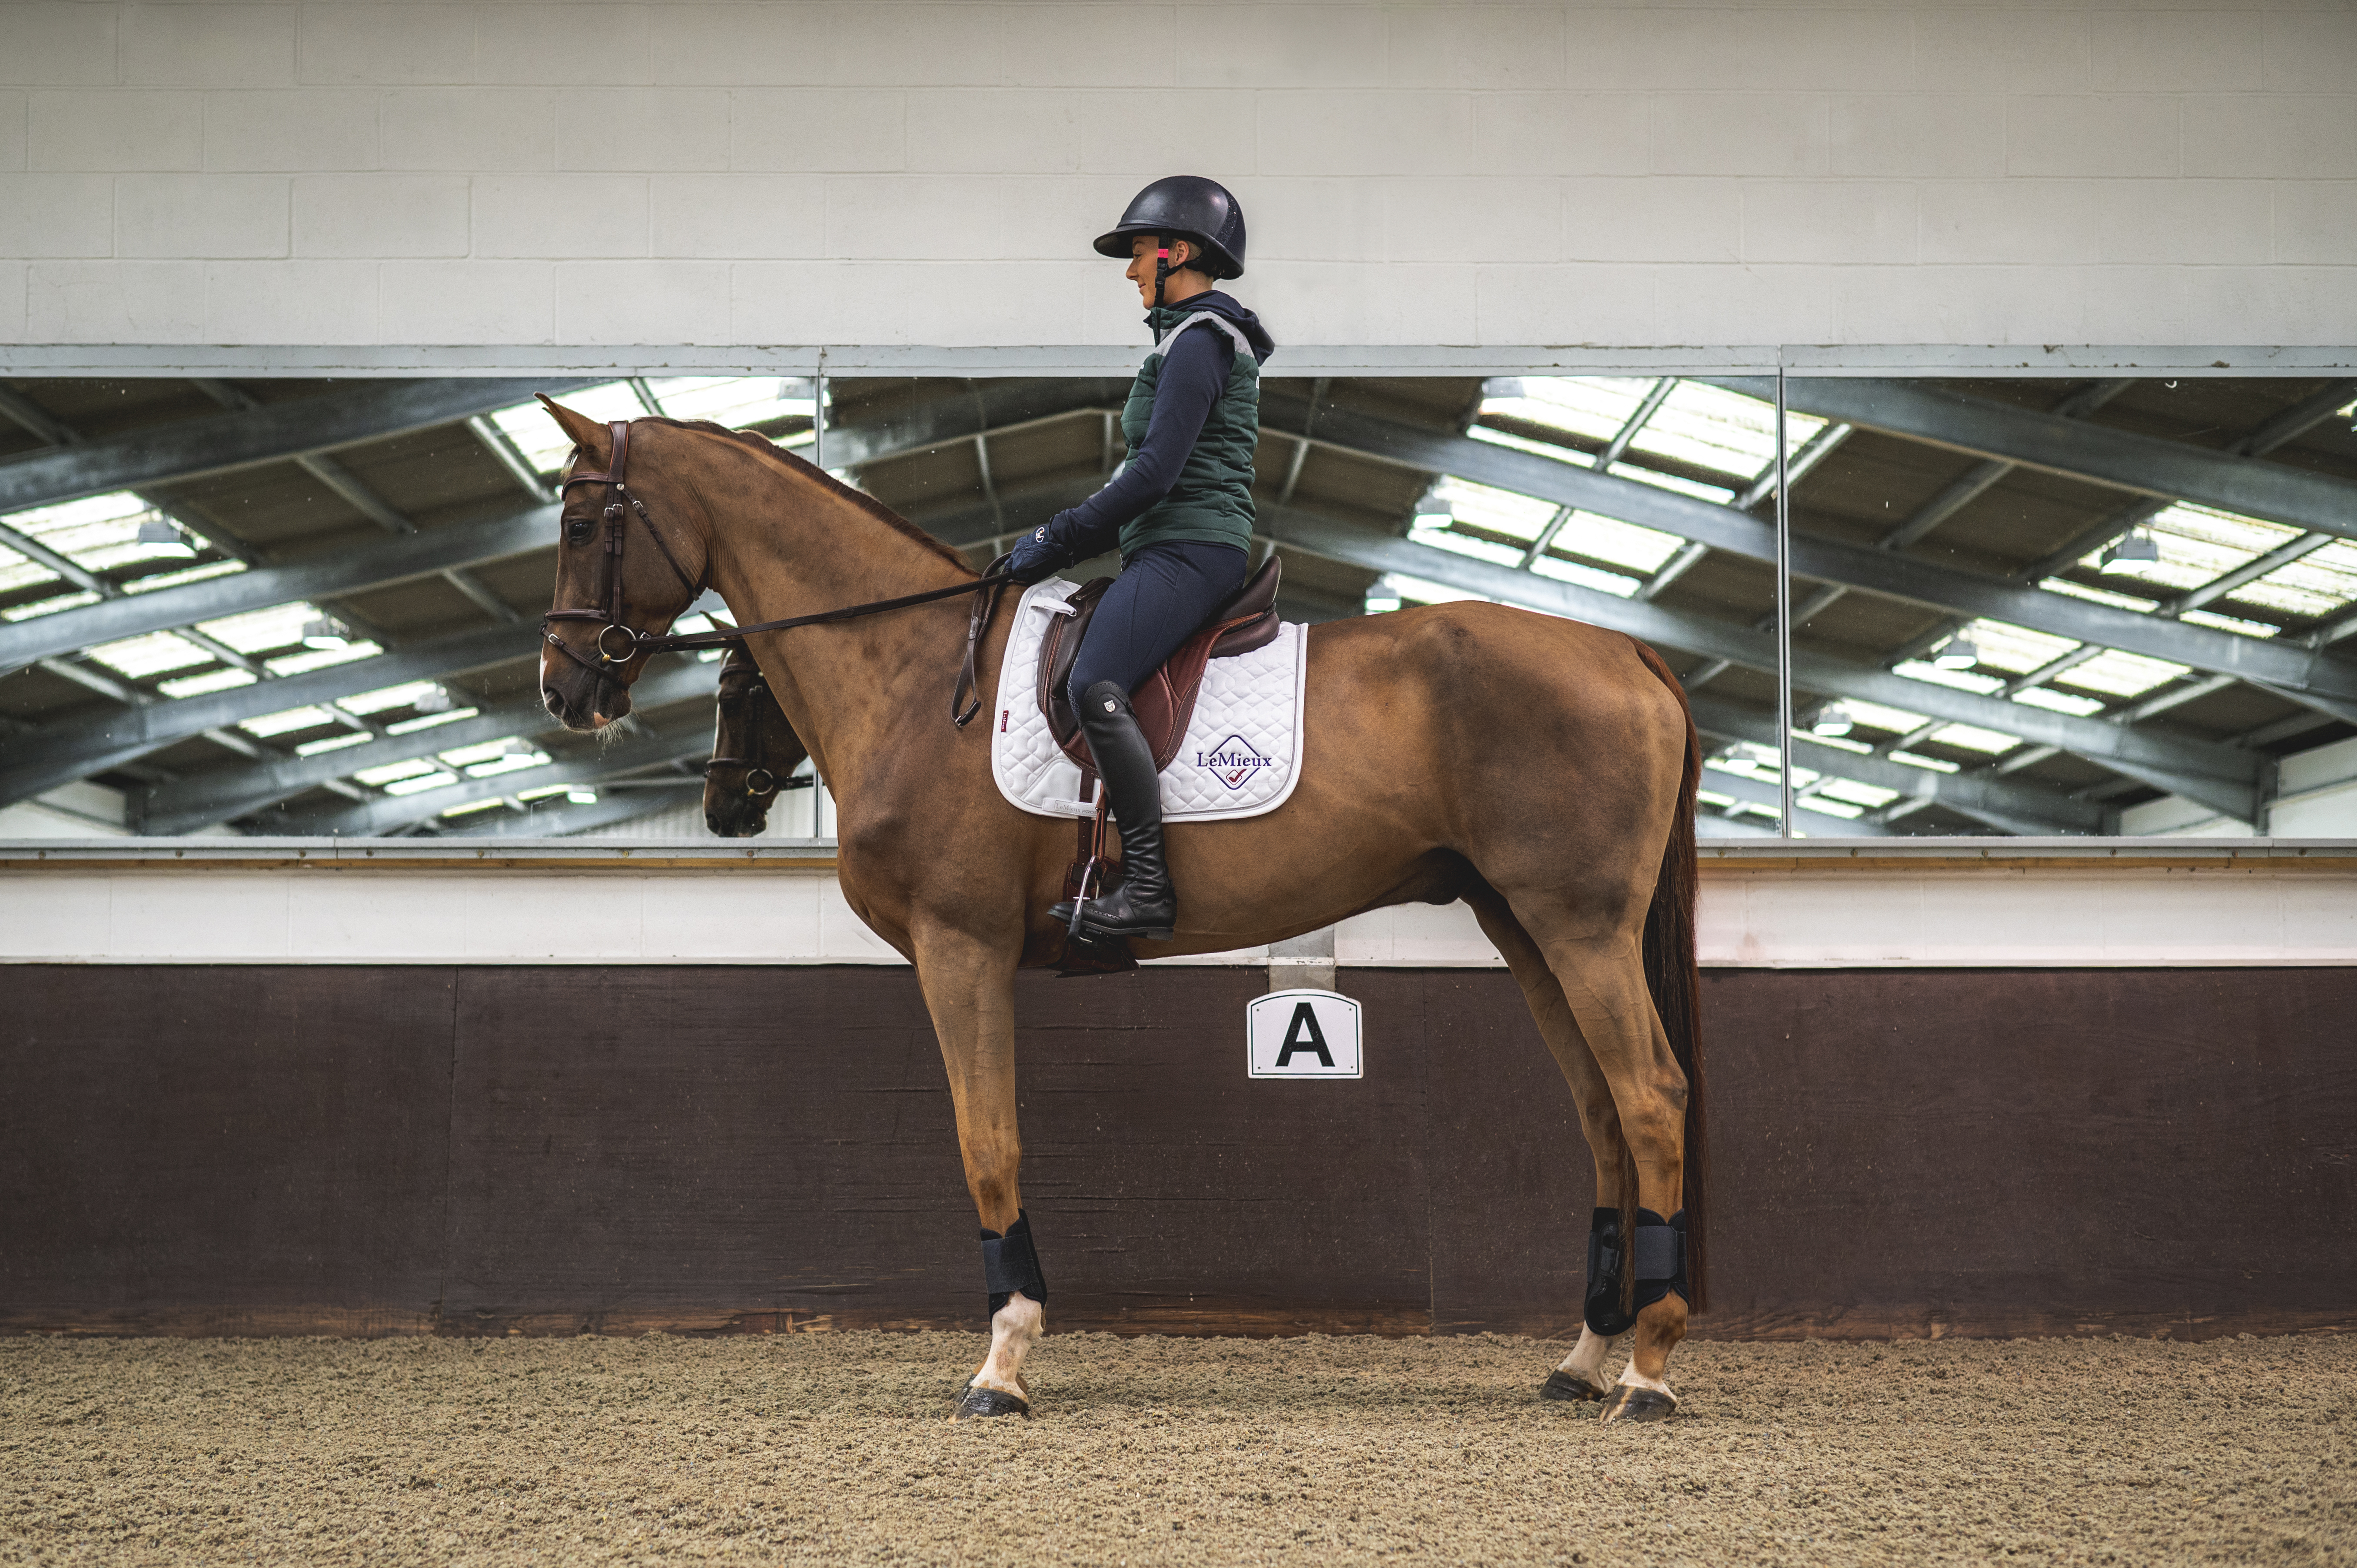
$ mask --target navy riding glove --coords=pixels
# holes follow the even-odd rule
[[[1008,556],[1006,568],[1015,580],[1026,586],[1036,585],[1071,561],[1067,548],[1051,536],[1048,526],[1042,525],[1017,542]]]

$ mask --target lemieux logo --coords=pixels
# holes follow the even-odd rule
[[[1196,766],[1211,771],[1232,789],[1239,789],[1260,768],[1270,765],[1273,759],[1260,753],[1240,736],[1232,735],[1208,751],[1197,753]]]

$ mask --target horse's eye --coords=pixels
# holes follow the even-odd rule
[[[594,528],[594,519],[585,517],[571,520],[567,526],[567,538],[572,544],[578,545],[587,541]]]

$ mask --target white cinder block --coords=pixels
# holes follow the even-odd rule
[[[2138,8],[2093,13],[2091,83],[2098,91],[2248,91],[2262,87],[2262,20],[2244,11]]]
[[[476,6],[473,79],[477,83],[561,86],[595,95],[605,88],[648,83],[649,9],[632,5],[500,4]]]
[[[341,3],[307,5],[301,11],[297,57],[298,80],[309,85],[389,85],[466,84],[473,80],[475,6],[456,5]]]
[[[1905,263],[1916,260],[1918,215],[1915,185],[1901,181],[1837,180],[1830,181],[1754,181],[1744,184],[1742,259],[1748,263]]]
[[[614,258],[644,256],[649,245],[649,180],[643,176],[504,175],[479,177],[472,184],[473,254],[483,257]]]
[[[1806,177],[1825,174],[1828,166],[1828,102],[1816,93],[1657,93],[1652,103],[1652,173],[1663,174]]]
[[[0,262],[0,342],[20,343],[31,340],[27,324],[26,304],[29,265],[24,263]]]
[[[2331,11],[2273,14],[2263,18],[2263,81],[2267,91],[2282,92],[2349,92],[2357,81],[2357,13],[2344,6]]]
[[[1993,95],[1877,94],[1834,96],[1830,105],[1830,169],[1835,176],[1882,177],[1995,177],[2005,174],[2007,101]]]
[[[1542,93],[1483,92],[1475,99],[1476,168],[1501,175],[1642,175],[1651,166],[1651,99],[1645,93],[1567,91]]]
[[[1266,175],[1432,176],[1479,172],[1473,150],[1473,101],[1469,94],[1448,92],[1363,93],[1306,91],[1264,94],[1260,102],[1258,172]]]
[[[2007,173],[2018,176],[2085,176],[2165,177],[2177,175],[2179,166],[2179,101],[2173,97],[2111,93],[2064,97],[2018,97],[2007,102]]]
[[[557,267],[556,332],[561,342],[589,344],[725,344],[731,341],[730,266],[725,262],[672,261],[612,263],[581,262]]]
[[[27,131],[28,95],[21,91],[0,91],[0,170],[21,170],[26,167],[27,152]]]
[[[656,256],[746,259],[813,258],[824,254],[823,180],[814,176],[739,174],[659,176],[652,181],[652,251]]]
[[[1040,90],[947,90],[911,95],[907,105],[908,167],[914,172],[965,171],[979,174],[1053,174],[1077,171],[1082,140],[1119,134],[1118,125],[1092,121],[1079,114],[1073,94]]]
[[[201,166],[201,96],[196,92],[81,91],[31,92],[28,104],[28,166],[34,169],[108,172],[140,170],[195,170]]]
[[[376,93],[347,89],[319,89],[279,91],[218,91],[204,95],[204,166],[210,171],[368,170],[379,166],[379,109]]]
[[[1096,257],[1091,244],[1095,236],[1112,228],[1136,188],[1136,181],[1125,176],[1014,177],[994,183],[1004,214],[1004,233],[1008,254],[1032,254],[1065,261],[1092,261],[1115,280],[1127,263]],[[1263,256],[1261,221],[1265,204],[1256,205],[1251,196],[1235,191],[1250,220],[1250,256]]]
[[[562,170],[681,172],[728,168],[731,134],[727,94],[713,90],[640,87],[603,89],[594,93],[563,92],[557,99],[556,163]]]
[[[555,91],[545,89],[463,89],[393,91],[382,94],[381,105],[382,163],[385,168],[462,172],[550,170],[555,168]]]
[[[2135,180],[2104,183],[2095,194],[2101,261],[2120,263],[2255,264],[2269,262],[2273,253],[2274,192],[2265,183],[2209,180]]]
[[[70,3],[12,3],[5,8],[5,47],[0,48],[0,81],[38,87],[111,83],[117,81],[117,7],[108,5],[73,2]]]
[[[1554,90],[1565,84],[1566,27],[1562,11],[1550,6],[1471,5],[1447,8],[1395,6],[1386,12],[1388,79],[1392,86],[1473,89],[1484,91]]]
[[[1449,345],[1479,341],[1477,267],[1465,263],[1385,263],[1331,264],[1282,261],[1253,271],[1251,301],[1282,342]],[[1281,354],[1273,363],[1277,374],[1285,372]]]
[[[1541,267],[1483,266],[1478,270],[1479,342],[1498,345],[1640,345],[1655,343],[1657,293],[1655,268],[1641,265],[1569,264]]]
[[[1178,82],[1180,86],[1285,88],[1380,87],[1387,78],[1384,12],[1372,5],[1266,3],[1178,6],[1176,41]]]
[[[1836,342],[1875,344],[1934,343],[2074,343],[2089,341],[2083,331],[2084,276],[2093,269],[2007,266],[1847,266],[1833,269]]]
[[[465,256],[470,246],[469,181],[462,175],[363,174],[296,178],[293,187],[293,253],[298,257],[389,258]]]
[[[835,177],[824,180],[825,255],[837,258],[895,258],[951,260],[957,257],[998,257],[1007,255],[1010,244],[1028,254],[1029,237],[1009,237],[995,181],[948,176]]]
[[[1387,199],[1383,182],[1369,179],[1253,177],[1229,183],[1247,215],[1251,263],[1283,260],[1348,262],[1378,262],[1385,259],[1387,248]]]
[[[650,39],[649,79],[659,85],[815,85],[907,87],[1005,83],[1006,38],[994,7],[975,5],[871,4],[851,0],[847,3],[767,5],[678,4],[661,6]]]
[[[2337,346],[2357,339],[2357,267],[2155,265],[2087,268],[2086,336],[2073,341],[2188,342],[2199,339],[2234,343]]]
[[[2357,259],[2357,183],[2337,182],[2283,182],[2273,187],[2275,249],[2272,259],[2277,263],[2346,265]]]
[[[737,263],[732,271],[733,340],[742,343],[778,344],[850,343],[943,346],[1074,342],[1081,326],[1079,300],[1092,275],[1082,263],[789,262]]]
[[[1897,9],[1819,10],[1797,7],[1738,8],[1717,9],[1659,7],[1591,10],[1576,6],[1568,12],[1567,82],[1576,87],[1701,91],[1797,91],[1853,89],[1864,82],[1906,83],[1912,74],[1914,41],[1910,18]]]
[[[998,9],[1007,81],[1017,85],[1075,88],[1175,86],[1177,12],[1169,5],[1125,4],[1097,5],[1005,5]]]
[[[1156,114],[1143,119],[1135,113],[1138,96],[1133,92],[1074,92],[1074,113],[1083,131],[1077,138],[1080,169],[1086,173],[1133,175],[1137,184],[1178,170],[1201,173],[1229,184],[1256,170],[1258,155],[1257,93],[1239,91],[1189,90],[1157,93]]]
[[[397,344],[549,343],[554,338],[554,267],[541,262],[445,261],[389,261],[380,269],[380,333],[382,341]]]
[[[1921,260],[1932,263],[2073,263],[2097,261],[2100,249],[2093,196],[2099,188],[2083,180],[1931,182],[1922,187]]]
[[[2357,92],[2334,95],[2200,95],[2185,98],[2182,110],[2183,174],[2202,177],[2357,178]]]
[[[1386,212],[1386,259],[1397,262],[1535,263],[1559,261],[1564,254],[1564,203],[1559,182],[1545,178],[1512,177],[1401,178],[1384,182]]]
[[[742,171],[807,172],[892,172],[907,168],[907,94],[895,91],[808,89],[738,90],[728,94],[732,122],[731,167]]]
[[[207,340],[225,344],[366,344],[377,341],[378,265],[369,261],[212,262],[207,268]]]
[[[271,175],[123,175],[116,180],[116,254],[124,257],[168,259],[205,257],[234,258],[284,256],[289,252],[289,180]]]
[[[0,175],[0,256],[14,258],[55,257],[104,257],[113,254],[113,181],[104,175],[40,173]]]
[[[33,263],[27,285],[27,338],[32,341],[64,343],[182,343],[200,340],[203,335],[205,283],[201,262],[81,261]]]
[[[1657,272],[1656,328],[1663,342],[1691,344],[1826,343],[1835,338],[1834,278],[1849,268],[1801,266],[1686,266],[1663,268]]]
[[[2084,11],[2031,5],[1983,10],[1944,5],[1926,8],[1916,16],[1917,69],[1911,80],[1922,93],[1976,92],[2066,93],[2087,91],[2091,81],[2091,25]]]
[[[188,87],[264,87],[288,85],[295,81],[296,7],[283,5],[196,4],[133,4],[122,7],[120,44],[121,80],[125,83]]]
[[[1638,263],[1733,262],[1741,259],[1743,232],[1742,182],[1730,179],[1663,177],[1571,179],[1562,182],[1566,259],[1577,262]]]

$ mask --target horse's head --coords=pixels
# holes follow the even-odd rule
[[[753,836],[762,832],[778,791],[806,782],[791,778],[808,753],[776,702],[758,664],[741,642],[732,647],[720,669],[714,756],[706,765],[704,801],[707,826],[718,836]]]
[[[704,512],[686,486],[665,477],[656,456],[678,433],[657,420],[602,424],[543,397],[542,402],[576,446],[563,485],[560,549],[554,605],[543,626],[542,691],[546,709],[570,730],[596,730],[630,712],[630,686],[643,671],[648,655],[639,646],[640,634],[660,634],[697,597],[708,575],[711,542],[700,526]]]

